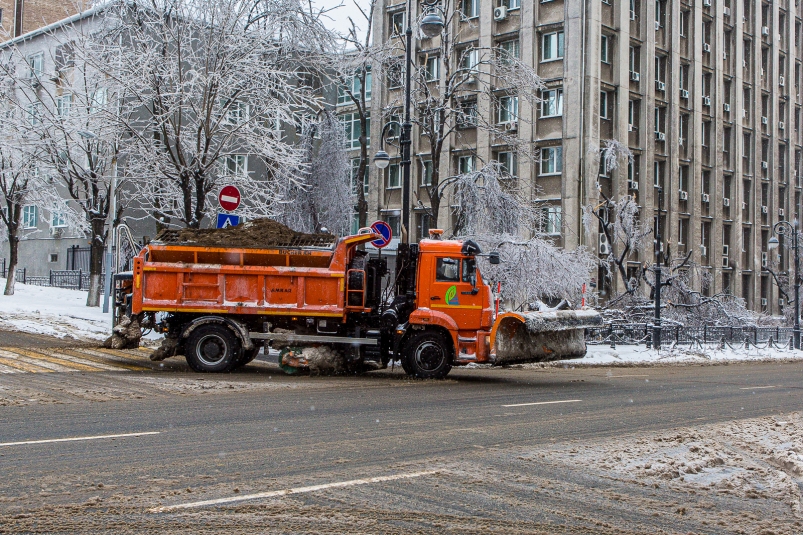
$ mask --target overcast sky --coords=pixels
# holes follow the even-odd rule
[[[347,17],[351,17],[363,32],[366,28],[366,21],[355,4],[355,0],[313,0],[314,4],[320,7],[337,7],[328,14],[333,19],[328,23],[331,28],[344,33],[349,30],[350,25]],[[371,4],[369,0],[356,0],[357,3],[367,11],[367,7]]]

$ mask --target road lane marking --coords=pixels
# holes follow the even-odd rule
[[[746,390],[751,390],[762,389],[775,388],[774,384],[770,386],[765,386],[751,387],[747,387],[741,388],[739,389]]]
[[[105,364],[117,368],[127,369],[133,371],[150,371],[151,368],[137,364],[135,359],[128,358],[98,350],[84,349],[77,350],[61,350],[59,351],[78,358]]]
[[[609,375],[605,377],[611,378],[615,378],[636,377],[647,377],[650,375],[646,374],[635,374],[631,375]]]
[[[103,435],[52,439],[26,441],[14,442],[0,443],[0,447],[9,446],[52,443],[65,442],[94,440],[144,436],[160,434],[162,432],[140,432],[136,433],[117,434],[107,435]]]
[[[564,400],[556,401],[538,402],[515,404],[502,405],[502,407],[519,407],[526,406],[543,405],[554,404],[569,403],[580,402],[583,400],[577,399],[571,400]]]
[[[418,472],[351,480],[304,487],[293,488],[247,495],[207,500],[152,508],[149,512],[154,513],[165,512],[175,510],[225,504],[250,500],[276,497],[313,492],[333,488],[341,488],[374,483],[421,477],[438,473],[438,470]]]

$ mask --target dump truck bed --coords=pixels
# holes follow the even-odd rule
[[[247,248],[215,247],[155,242],[144,248],[134,260],[134,287],[132,307],[134,313],[153,311],[222,314],[248,314],[337,317],[344,317],[347,310],[354,309],[346,306],[345,277],[357,244],[370,240],[372,235],[342,238],[330,247],[285,247]]]

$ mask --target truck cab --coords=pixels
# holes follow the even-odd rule
[[[401,357],[402,365],[408,373],[421,377],[441,377],[446,375],[453,364],[466,364],[472,362],[488,362],[490,357],[489,344],[490,334],[493,323],[493,313],[490,287],[486,284],[478,267],[476,255],[481,253],[480,248],[472,241],[425,239],[418,244],[416,258],[415,305],[403,330],[397,334],[397,354]]]

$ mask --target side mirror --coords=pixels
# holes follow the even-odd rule
[[[501,262],[500,254],[497,252],[492,252],[488,254],[490,264],[495,265],[499,265]]]

